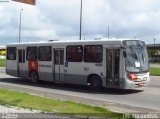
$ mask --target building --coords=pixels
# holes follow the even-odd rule
[[[152,62],[160,62],[160,44],[148,44],[147,46],[149,61]]]
[[[6,53],[6,46],[0,46],[0,59],[5,59]]]

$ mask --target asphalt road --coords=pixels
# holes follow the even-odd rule
[[[5,73],[5,67],[0,67],[0,73]]]
[[[14,77],[9,76],[5,74],[5,68],[0,68],[0,88],[8,89],[17,91],[30,93],[36,95],[64,100],[72,100],[78,102],[89,104],[93,105],[102,106],[111,110],[114,111],[122,112],[127,113],[136,112],[151,113],[160,112],[160,77],[155,76],[151,76],[151,85],[142,89],[130,90],[126,90],[108,89],[104,89],[100,92],[96,92],[90,91],[89,87],[83,86],[72,85],[62,84],[56,84],[48,82],[42,82],[39,84],[33,84],[27,80],[21,79]]]
[[[160,68],[160,64],[149,64],[150,67]]]

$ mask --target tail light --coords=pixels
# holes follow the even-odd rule
[[[129,78],[133,81],[137,80],[138,78],[139,77],[135,74],[129,74]]]

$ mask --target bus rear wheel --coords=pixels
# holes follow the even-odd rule
[[[38,83],[39,82],[39,78],[37,72],[33,71],[32,71],[30,75],[30,79],[32,83]]]
[[[100,91],[102,87],[102,82],[100,77],[95,75],[93,75],[92,77],[91,75],[90,84],[90,88],[94,91]]]

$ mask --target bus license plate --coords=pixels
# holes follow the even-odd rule
[[[143,80],[147,80],[147,77],[144,77]]]
[[[140,83],[139,82],[138,87],[140,87],[144,86],[144,83]]]

